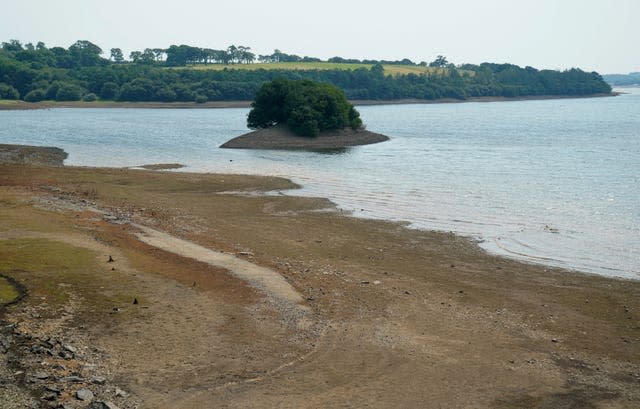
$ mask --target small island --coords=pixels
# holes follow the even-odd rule
[[[255,131],[237,137],[223,144],[220,148],[269,149],[299,149],[316,150],[335,149],[381,142],[389,140],[387,136],[371,132],[365,130],[359,113],[347,99],[343,91],[330,84],[319,83],[308,80],[297,80],[277,79],[263,85],[258,91],[247,120],[247,126]]]

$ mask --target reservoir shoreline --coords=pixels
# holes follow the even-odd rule
[[[65,102],[47,101],[32,103],[21,101],[3,100],[0,104],[0,110],[20,110],[66,108],[116,108],[139,109],[212,109],[235,108],[249,108],[252,101],[210,101],[205,103],[185,102],[125,102],[103,101],[87,102],[77,101]],[[540,100],[575,99],[612,97],[619,96],[620,92],[613,92],[608,94],[596,94],[581,96],[531,96],[510,98],[506,97],[472,97],[462,100],[451,98],[445,98],[433,100],[413,99],[383,100],[349,100],[353,105],[360,106],[393,105],[424,104],[442,104],[455,103],[488,102],[529,101]]]

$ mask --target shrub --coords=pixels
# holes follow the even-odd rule
[[[54,100],[59,89],[62,84],[63,83],[59,81],[55,81],[46,87],[45,99],[50,100]]]
[[[19,99],[20,95],[17,89],[12,86],[2,83],[0,83],[0,99],[5,99],[14,100]]]
[[[161,101],[166,102],[171,102],[176,100],[177,96],[177,95],[174,91],[167,87],[159,89],[156,93],[156,98]]]
[[[100,93],[100,98],[103,99],[112,100],[110,99],[115,99],[118,92],[119,92],[120,88],[118,84],[114,82],[105,82],[102,87]]]
[[[93,102],[97,100],[97,98],[96,94],[92,93],[88,93],[82,97],[82,101],[85,102]]]
[[[24,100],[27,102],[37,102],[41,101],[45,99],[46,95],[45,91],[42,89],[36,89],[31,91],[25,95]]]
[[[71,84],[62,84],[56,93],[55,98],[56,101],[76,101],[80,100],[83,93],[83,89],[77,85]]]
[[[207,102],[208,101],[208,97],[204,95],[197,95],[195,98],[195,102],[198,104],[202,104]]]

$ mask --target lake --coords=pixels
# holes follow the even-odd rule
[[[610,276],[640,279],[640,89],[624,89],[627,94],[613,98],[478,103],[399,105],[357,107],[369,130],[391,136],[390,142],[332,152],[305,152],[224,150],[217,147],[227,140],[246,132],[247,109],[170,110],[136,109],[61,109],[22,111],[0,111],[0,143],[58,146],[69,153],[68,165],[119,167],[175,162],[187,165],[185,171],[259,174],[285,176],[304,186],[291,194],[328,197],[340,207],[363,217],[408,221],[417,228],[451,231],[474,238],[488,251],[513,258]]]

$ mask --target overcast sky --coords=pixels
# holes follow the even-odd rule
[[[431,61],[441,53],[454,63],[507,62],[540,68],[563,69],[574,67],[606,73],[640,71],[640,22],[640,0],[384,0],[317,0],[310,2],[299,0],[234,0],[217,1],[195,0],[164,1],[138,0],[21,0],[3,2],[0,8],[0,41],[18,39],[25,43],[43,41],[49,46],[68,46],[79,39],[92,41],[106,51],[113,47],[120,47],[126,52],[148,48],[165,48],[174,43],[220,49],[232,44],[249,46],[257,54],[269,54],[276,48],[288,53],[326,58],[339,55],[346,58],[395,59],[409,58],[416,62]]]

